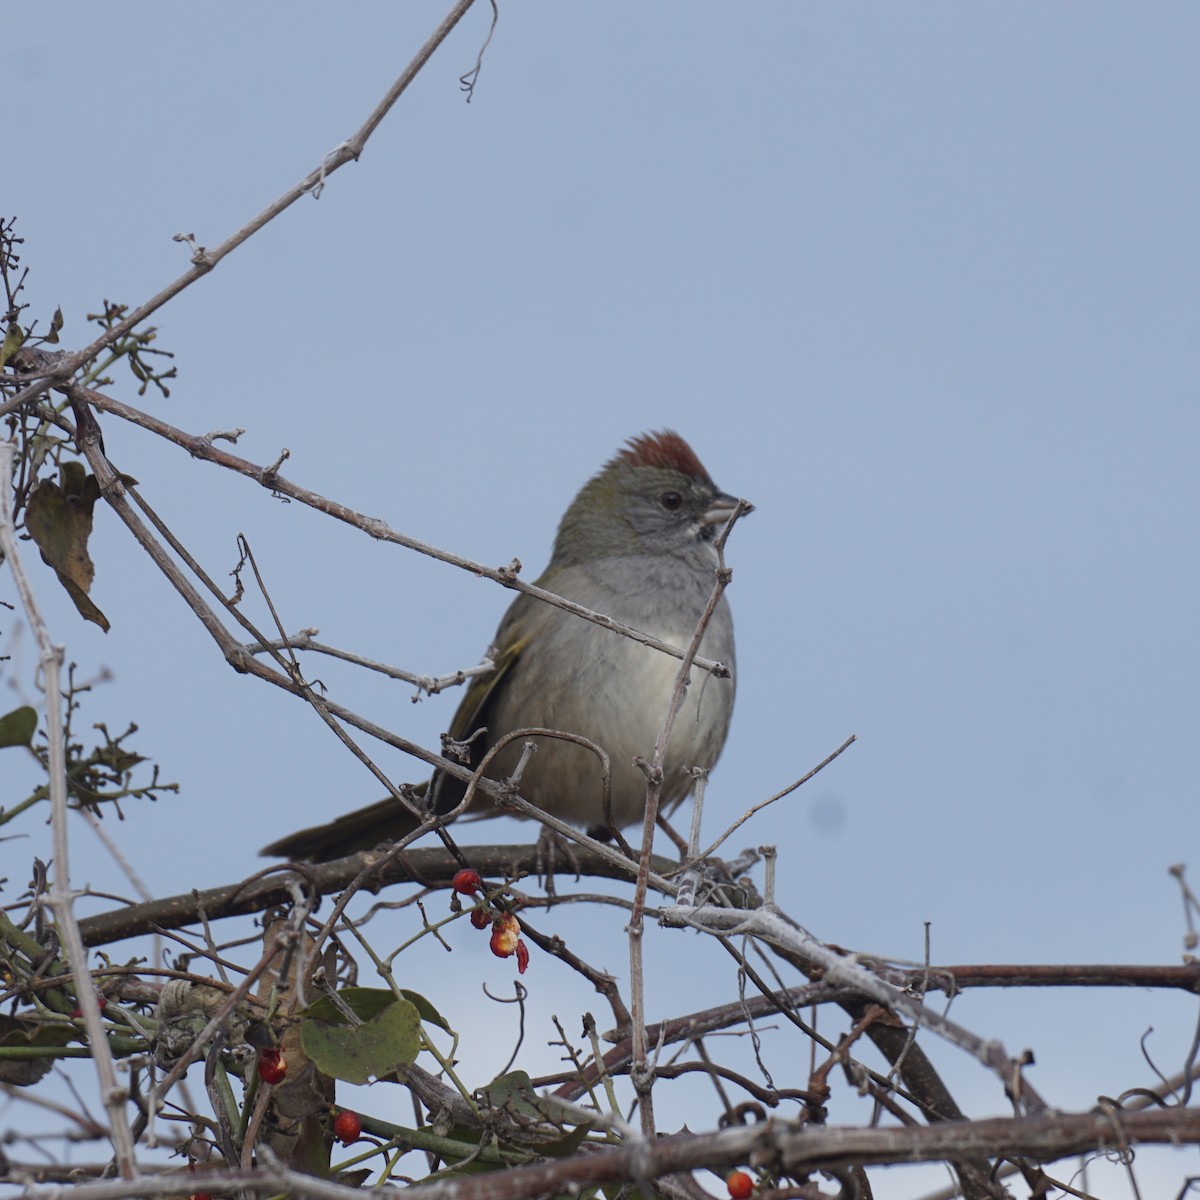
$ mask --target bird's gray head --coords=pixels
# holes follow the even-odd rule
[[[665,430],[632,438],[581,490],[560,522],[550,566],[560,567],[620,556],[675,556],[715,566],[711,542],[736,506],[737,500],[719,490],[687,442],[673,431]]]

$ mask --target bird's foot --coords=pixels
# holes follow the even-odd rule
[[[535,850],[535,866],[539,881],[544,887],[548,897],[553,897],[556,893],[554,882],[555,871],[560,858],[568,862],[575,874],[576,882],[581,878],[581,867],[573,845],[565,836],[543,825],[538,837]]]

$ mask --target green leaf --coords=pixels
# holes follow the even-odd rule
[[[391,990],[351,986],[339,990],[338,996],[361,1020],[369,1020],[395,1002],[396,996]],[[400,989],[401,995],[415,1006],[422,1021],[435,1025],[449,1033],[454,1033],[448,1022],[424,996],[408,989]],[[337,1007],[328,997],[323,997],[309,1006],[304,1012],[307,1017],[336,1024],[344,1024],[344,1019]]]
[[[58,335],[63,326],[64,320],[61,307],[57,307],[51,321],[50,328],[45,338],[46,342],[50,344],[56,344],[60,341]]]
[[[415,1005],[406,1000],[393,1000],[392,1004],[359,1026],[335,1025],[314,1019],[306,1020],[301,1027],[301,1044],[305,1053],[321,1073],[350,1083],[361,1084],[393,1074],[412,1063],[420,1048],[420,1015]]]
[[[552,1095],[541,1095],[536,1091],[528,1074],[523,1071],[513,1071],[497,1078],[481,1090],[481,1095],[492,1106],[503,1109],[517,1117],[575,1126],[572,1130],[557,1142],[539,1145],[539,1152],[551,1155],[572,1153],[593,1127],[590,1123],[576,1124],[575,1113],[567,1113],[559,1101]]]
[[[36,710],[29,706],[21,706],[0,717],[0,748],[10,746],[27,746],[31,744],[37,725],[38,718]]]
[[[351,986],[338,990],[338,997],[345,1004],[362,1020],[369,1020],[395,1002],[396,997],[390,990]],[[330,997],[326,996],[311,1003],[304,1011],[304,1015],[309,1018],[335,1024],[345,1024],[345,1017]]]
[[[403,988],[399,991],[405,998],[415,1006],[423,1021],[437,1026],[448,1033],[453,1034],[453,1030],[447,1020],[429,1000],[419,993]]]
[[[557,1141],[538,1146],[540,1152],[548,1157],[569,1157],[577,1152],[579,1147],[595,1126],[585,1123],[577,1126],[562,1138]]]
[[[527,1116],[540,1117],[540,1113],[530,1102],[530,1097],[536,1098],[531,1079],[526,1072],[517,1070],[498,1077],[480,1090],[490,1105],[496,1107],[511,1106],[510,1110]]]
[[[4,1016],[0,1015],[0,1047],[13,1049],[33,1047],[53,1049],[65,1047],[78,1036],[70,1026],[44,1024],[28,1018]],[[53,1068],[55,1057],[0,1058],[0,1082],[14,1086],[30,1086],[36,1083]]]

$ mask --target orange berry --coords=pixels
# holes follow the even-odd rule
[[[338,1140],[345,1146],[359,1140],[362,1132],[362,1122],[358,1114],[349,1110],[342,1110],[337,1113],[333,1123],[333,1131]]]
[[[492,953],[498,957],[509,957],[515,953],[519,944],[520,925],[515,916],[509,912],[496,918],[493,923],[493,928],[490,940],[490,946]]]
[[[279,1047],[267,1047],[260,1051],[258,1059],[258,1072],[261,1079],[265,1082],[272,1085],[277,1084],[285,1078],[287,1069],[285,1057]]]
[[[483,881],[478,871],[470,868],[465,868],[458,871],[454,876],[452,882],[452,887],[455,892],[464,895],[474,895],[483,890]]]
[[[740,1169],[731,1171],[726,1178],[726,1184],[731,1200],[747,1200],[752,1195],[754,1188],[754,1181],[750,1175]]]

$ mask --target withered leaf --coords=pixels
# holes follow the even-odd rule
[[[72,460],[60,464],[61,484],[43,479],[30,494],[25,517],[26,528],[38,547],[44,561],[53,568],[82,616],[98,625],[107,632],[110,627],[108,620],[88,596],[94,577],[94,566],[88,554],[87,545],[93,522],[93,509],[100,492],[95,476],[88,474],[82,463]]]

